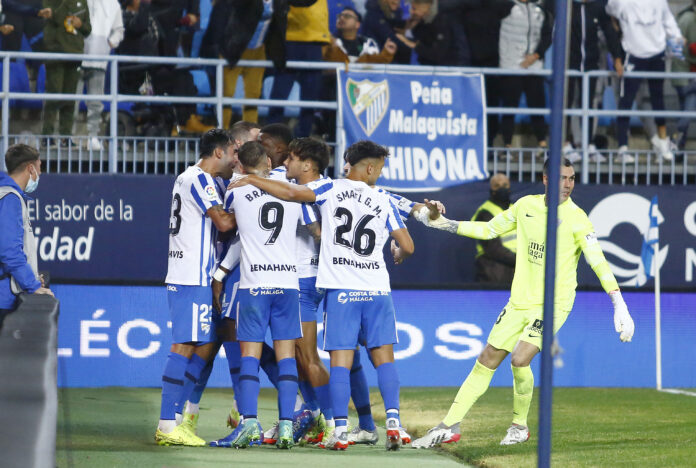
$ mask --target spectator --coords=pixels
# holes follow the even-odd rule
[[[511,284],[514,275],[516,256],[516,234],[514,230],[497,238],[489,240],[477,240],[476,245],[477,250],[475,263],[476,269],[476,282],[503,284]],[[474,214],[471,221],[487,222],[510,207],[510,179],[501,172],[491,177],[490,182],[490,198],[480,206]]]
[[[330,39],[328,24],[328,11],[327,0],[294,0],[290,5],[286,35],[287,60],[306,61],[322,61],[322,46],[329,43]],[[300,69],[291,71],[284,69],[276,70],[272,89],[270,95],[270,99],[287,99],[290,94],[294,81],[298,82],[300,89],[300,101],[311,101],[318,100],[321,95],[321,70]],[[295,131],[296,136],[301,137],[309,136],[311,132],[314,110],[310,108],[302,108],[300,112],[299,121]],[[268,116],[269,123],[278,122],[283,118],[284,107],[271,107]]]
[[[199,23],[200,17],[200,0],[152,0],[151,13],[161,26],[163,33],[163,38],[161,56],[176,56],[181,42],[182,30],[188,28],[193,28]],[[183,55],[190,55],[190,47],[188,47],[188,52]]]
[[[667,47],[668,39],[677,43],[683,43],[681,32],[665,0],[609,0],[606,7],[607,13],[617,19],[623,33],[621,42],[626,55],[622,68],[629,72],[636,71],[665,72],[665,51]],[[659,117],[654,119],[657,125],[657,133],[651,139],[655,152],[666,160],[674,159],[666,132],[665,119]],[[630,110],[642,79],[623,76],[618,106],[619,110]],[[617,137],[619,148],[618,156],[621,161],[632,162],[634,158],[627,153],[628,145],[629,117],[617,117]],[[664,79],[649,79],[648,84],[653,111],[661,111],[665,109],[663,91]],[[623,70],[616,70],[620,76]]]
[[[5,20],[5,16],[2,12],[2,6],[0,3],[0,33],[4,36],[6,36],[10,34],[14,31],[14,26],[10,24],[6,24]]]
[[[124,94],[150,94],[180,96],[194,96],[198,93],[188,70],[175,68],[168,65],[161,65],[123,64],[119,70],[119,91]],[[116,52],[123,55],[160,56],[165,49],[162,27],[151,13],[151,0],[124,0],[123,22],[125,29],[124,38]],[[154,112],[149,108],[139,109],[144,115],[143,119],[149,121],[148,125],[151,131],[145,132],[150,136],[165,136],[178,135],[180,131],[203,134],[214,127],[202,123],[199,116],[195,114],[195,104],[177,104],[172,107],[174,115],[160,112]]]
[[[572,2],[571,19],[569,68],[574,70],[591,71],[599,69],[599,62],[603,59],[600,55],[598,31],[601,29],[614,62],[615,70],[621,70],[622,64],[622,52],[618,37],[609,17],[606,13],[602,2],[594,0],[577,0]],[[574,163],[581,159],[581,155],[575,149],[570,118],[568,116],[566,130],[567,140],[563,150],[564,156]],[[567,98],[567,107],[572,109],[576,86],[580,97],[582,92],[582,77],[570,77],[568,81]],[[606,159],[597,150],[594,144],[589,144],[590,161],[603,161]],[[589,93],[591,101],[595,93],[598,81],[597,77],[591,77],[589,81]],[[594,126],[594,119],[590,120],[588,141],[592,141],[592,130]]]
[[[677,16],[678,25],[686,41],[686,45],[684,48],[684,61],[673,57],[672,62],[672,71],[679,72],[696,72],[696,0],[693,1],[692,5],[682,10]],[[681,110],[686,111],[696,111],[696,78],[689,79],[675,79],[673,83],[678,95]],[[685,117],[679,120],[677,128],[679,133],[677,142],[678,148],[683,150],[686,144],[689,126],[691,118]]]
[[[44,28],[45,19],[50,18],[52,14],[51,8],[42,8],[42,0],[2,0],[0,6],[5,15],[4,25],[8,26],[12,26],[12,31],[6,33],[10,28],[3,28],[2,34],[8,36],[3,41],[3,50],[16,51],[21,49],[22,36],[26,34],[30,44],[34,47],[34,39]]]
[[[389,63],[393,60],[397,45],[388,37],[381,52],[375,40],[369,37],[358,34],[362,20],[361,16],[353,7],[346,7],[337,15],[336,24],[337,35],[331,38],[331,43],[323,47],[323,56],[325,61],[337,62],[382,63]],[[335,86],[335,74],[332,74],[334,86]]]
[[[332,36],[331,43],[323,47],[323,56],[325,61],[351,63],[355,62],[362,63],[389,63],[393,60],[397,47],[391,39],[387,39],[381,52],[374,39],[358,34],[361,24],[362,18],[358,11],[351,7],[345,7],[336,17],[336,36]],[[326,138],[335,139],[336,115],[335,111],[323,111],[320,118],[317,122],[318,133]],[[323,74],[322,95],[324,100],[336,100],[337,96],[336,83],[336,73],[332,70],[325,70]]]
[[[84,39],[91,34],[90,12],[85,0],[44,0],[44,8],[50,8],[53,14],[48,20],[44,29],[44,47],[50,52],[82,54],[84,50]],[[79,80],[79,68],[80,62],[74,61],[50,60],[46,62],[46,93],[74,94]],[[68,148],[74,117],[74,101],[65,101],[47,100],[44,104],[43,129],[43,135],[53,135],[56,117],[59,118],[59,134],[65,137],[60,139],[60,147]],[[50,137],[41,142],[48,146]]]
[[[499,43],[499,68],[538,70],[543,69],[543,57],[551,42],[553,20],[550,11],[542,4],[534,0],[511,0],[503,11],[507,10],[508,14],[502,18]],[[542,108],[546,107],[543,77],[538,75],[501,76],[502,99],[504,107],[518,107],[521,94],[525,94],[528,108]],[[543,156],[547,148],[546,135],[546,126],[543,115],[531,115],[532,128],[540,148],[539,156]],[[510,148],[514,129],[514,115],[509,114],[502,116],[501,125],[504,145]]]
[[[463,14],[463,20],[464,30],[470,46],[471,60],[471,65],[475,67],[497,68],[499,64],[499,54],[498,49],[499,45],[500,25],[501,18],[508,13],[505,9],[508,4],[508,0],[470,0],[465,3]],[[484,74],[487,107],[500,107],[500,77],[496,75]],[[488,145],[493,146],[495,138],[498,132],[499,118],[498,114],[488,113],[487,118],[487,127]],[[501,10],[506,12],[501,14]]]
[[[88,4],[93,31],[85,41],[84,53],[91,55],[109,55],[112,49],[118,48],[124,36],[124,28],[121,7],[117,0],[86,0]],[[103,94],[107,65],[107,61],[90,61],[84,60],[82,64],[82,79],[78,82],[77,93],[81,93],[85,84],[87,94],[96,95]],[[88,136],[87,149],[98,151],[103,148],[97,136],[101,126],[101,116],[104,106],[101,101],[87,101],[87,130]]]
[[[9,147],[5,155],[5,163],[8,173],[0,172],[0,217],[3,227],[0,231],[0,329],[5,315],[11,312],[17,305],[17,295],[22,292],[53,295],[51,291],[43,286],[43,279],[38,275],[36,241],[32,231],[27,204],[28,194],[37,188],[41,171],[41,164],[38,151],[28,145],[18,144]]]
[[[406,30],[405,34],[397,33],[396,37],[405,45],[416,52],[419,63],[423,65],[456,66],[470,66],[470,53],[469,48],[459,14],[445,11],[438,12],[438,0],[412,0],[410,8],[410,17],[406,24]]]
[[[366,4],[366,10],[362,32],[365,36],[370,37],[376,40],[379,47],[384,47],[388,38],[397,44],[397,50],[393,62],[399,64],[409,64],[411,61],[411,48],[407,47],[397,36],[398,33],[404,34],[406,24],[403,18],[403,12],[400,4],[400,0],[368,0]]]
[[[228,63],[223,72],[223,92],[226,97],[234,96],[239,75],[243,77],[245,98],[257,99],[261,96],[265,68],[260,67],[240,67],[236,65],[239,60],[272,60],[276,68],[281,69],[285,68],[286,56],[285,38],[287,26],[288,0],[221,0],[215,4],[211,13],[209,24],[201,44],[201,56],[217,58],[224,57]],[[250,122],[258,122],[258,113],[257,106],[243,106],[243,120]],[[232,118],[232,109],[226,106],[223,110],[223,128],[229,128]]]
[[[351,8],[357,11],[355,3],[351,0],[327,0],[328,8],[328,12],[330,32],[332,36],[337,36],[337,26],[336,22],[331,22],[331,18],[337,18],[340,13],[346,8]]]

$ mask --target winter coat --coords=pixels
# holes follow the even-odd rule
[[[44,46],[47,51],[52,52],[58,52],[82,54],[84,50],[84,38],[90,35],[91,31],[90,14],[86,0],[44,0],[43,4],[44,8],[51,8],[53,12],[52,16],[46,22],[44,29]],[[74,34],[67,31],[65,21],[68,16],[78,16],[82,23],[80,28],[76,28]]]
[[[540,57],[528,69],[542,69],[544,55],[551,43],[553,20],[551,13],[545,6],[535,1],[523,2],[519,0],[512,0],[509,14],[501,20],[499,47],[499,68],[514,69],[519,69],[526,55],[537,53]]]
[[[570,49],[569,68],[576,70],[595,70],[599,69],[600,55],[598,31],[601,29],[606,40],[607,46],[613,58],[622,57],[622,51],[617,32],[613,26],[610,17],[606,14],[603,0],[590,0],[582,2],[574,1],[572,4],[570,40]]]

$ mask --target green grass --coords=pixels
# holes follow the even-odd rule
[[[511,419],[512,393],[510,388],[491,388],[473,408],[462,426],[462,442],[436,451],[404,449],[398,453],[386,453],[380,443],[377,447],[352,447],[345,453],[334,453],[310,447],[295,447],[289,452],[280,452],[272,447],[245,450],[161,447],[154,445],[153,436],[159,409],[159,391],[154,389],[105,388],[61,390],[57,448],[57,466],[62,467],[152,467],[156,466],[199,467],[221,462],[289,466],[299,465],[368,467],[380,465],[386,467],[454,466],[456,462],[489,467],[536,467],[536,441],[538,399],[534,400],[530,415],[531,439],[528,443],[507,447],[499,446]],[[695,428],[696,397],[661,393],[651,389],[598,389],[562,388],[554,390],[553,443],[552,465],[562,467],[607,467],[634,466],[667,467],[696,466],[696,432]],[[412,436],[421,435],[444,416],[457,390],[452,388],[404,388],[402,392],[402,419]],[[223,426],[231,398],[228,390],[210,389],[202,400],[199,435],[208,440],[225,436],[230,431]],[[265,427],[275,421],[275,391],[262,390],[259,407],[260,418]],[[379,424],[384,420],[382,404],[378,392],[372,391],[373,412]],[[69,431],[65,425],[65,407],[69,410]]]

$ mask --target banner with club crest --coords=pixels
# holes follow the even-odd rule
[[[446,187],[486,179],[488,175],[486,161],[487,145],[483,75],[448,74],[444,75],[406,73],[360,72],[338,70],[339,103],[338,136],[340,153],[354,142],[369,139],[389,148],[390,156],[386,161],[378,185],[398,191],[417,191],[436,190]]]

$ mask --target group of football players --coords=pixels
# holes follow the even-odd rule
[[[331,153],[326,143],[310,138],[293,139],[288,126],[275,123],[262,128],[247,122],[238,122],[228,131],[215,128],[201,138],[200,160],[177,177],[172,194],[167,285],[173,342],[162,377],[161,416],[154,440],[161,445],[206,446],[206,442],[196,435],[200,399],[212,369],[214,358],[222,346],[228,361],[235,401],[227,423],[235,430],[226,437],[208,443],[212,446],[241,448],[268,442],[287,449],[302,440],[332,450],[344,450],[353,443],[375,444],[379,438],[370,409],[369,391],[357,348],[364,345],[377,374],[386,413],[386,449],[394,450],[411,441],[399,418],[399,380],[394,361],[393,344],[397,343],[396,319],[382,247],[391,235],[393,261],[398,264],[414,252],[414,244],[403,221],[415,213],[423,223],[430,213],[444,212],[444,207],[436,201],[417,204],[375,186],[389,151],[372,141],[359,141],[345,150],[345,178],[333,179],[324,176]],[[264,434],[257,417],[260,367],[278,391],[278,422]],[[330,353],[330,371],[321,362],[317,349],[318,314],[323,310],[323,349]],[[351,430],[348,426],[348,407],[351,396],[359,416],[359,424]],[[273,347],[264,342],[269,328]]]

